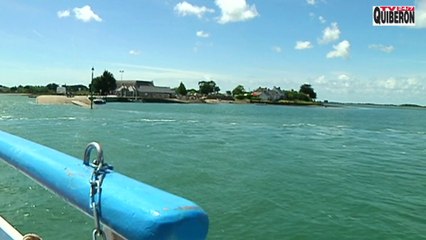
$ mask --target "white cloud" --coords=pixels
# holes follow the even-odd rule
[[[339,74],[338,77],[339,80],[343,80],[346,81],[351,79],[348,75],[344,74]]]
[[[58,18],[65,18],[70,16],[71,14],[69,10],[65,10],[61,11],[58,11],[57,14]]]
[[[130,50],[129,53],[131,55],[137,56],[141,54],[142,53],[138,50]]]
[[[311,42],[307,41],[297,41],[296,44],[295,49],[298,50],[303,50],[313,48],[313,44],[312,46]]]
[[[77,19],[82,21],[85,22],[89,22],[93,20],[99,22],[103,21],[102,20],[96,13],[94,13],[89,5],[87,5],[81,8],[77,8],[77,7],[73,9],[74,14]]]
[[[328,82],[325,77],[326,76],[322,75],[318,77],[313,81],[317,84],[324,84]]]
[[[378,85],[385,88],[386,89],[395,89],[397,85],[397,82],[395,78],[391,77],[392,78],[389,78],[385,80],[380,81],[379,80]]]
[[[394,46],[391,45],[387,46],[380,44],[372,44],[368,46],[370,47],[368,48],[373,49],[387,53],[390,53],[394,51]]]
[[[336,22],[334,22],[328,27],[327,27],[323,30],[323,34],[322,39],[319,40],[320,45],[321,44],[325,44],[338,40],[340,36],[340,32],[341,33]]]
[[[196,34],[197,37],[203,38],[207,38],[211,35],[210,34],[203,31],[197,31]]]
[[[326,56],[328,58],[336,58],[340,57],[344,58],[348,58],[350,53],[350,45],[349,41],[345,40],[338,44],[333,46],[334,50],[329,52]]]
[[[412,87],[419,90],[424,90],[425,88],[420,81],[416,78],[408,78],[407,80],[406,78],[406,83],[408,83],[404,85],[407,86],[410,88],[412,88]]]
[[[320,16],[318,17],[319,21],[323,24],[326,23],[326,19],[322,16]]]
[[[383,80],[379,80],[376,84],[379,88],[384,88],[385,90],[389,90],[397,92],[412,92],[410,93],[416,94],[424,92],[425,88],[425,86],[419,78],[413,77],[390,77],[388,78]]]
[[[217,5],[221,10],[222,15],[220,17],[218,21],[221,24],[225,24],[231,22],[247,21],[256,17],[259,16],[259,15],[256,8],[254,4],[250,6],[246,2],[246,0],[215,0],[216,5]]]
[[[316,78],[312,78],[316,91],[321,93],[321,98],[326,99],[347,102],[362,102],[385,103],[393,103],[397,104],[406,103],[426,104],[426,99],[423,92],[426,91],[426,78],[422,76],[399,76],[371,77],[364,76],[360,78],[343,72],[335,72],[332,76],[322,75]]]
[[[274,46],[273,45],[272,50],[277,53],[281,53],[283,51],[281,47],[277,46]]]
[[[416,25],[415,27],[418,28],[426,28],[426,1],[422,0],[417,0],[416,3],[415,21]]]
[[[306,0],[306,2],[310,5],[315,5],[316,4],[316,0]]]
[[[181,16],[194,15],[198,17],[198,18],[202,18],[205,13],[214,13],[214,9],[210,9],[204,6],[201,7],[193,5],[185,1],[179,3],[175,6],[174,11],[178,13],[177,14]]]

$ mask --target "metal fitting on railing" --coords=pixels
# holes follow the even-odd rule
[[[92,239],[95,240],[100,237],[104,240],[106,240],[105,234],[101,227],[100,219],[101,217],[101,199],[102,183],[107,171],[113,168],[104,162],[103,152],[100,144],[96,142],[92,142],[87,145],[84,154],[83,164],[93,167],[93,172],[91,176],[90,183],[90,206],[92,210],[95,226],[92,235]],[[90,157],[92,149],[96,149],[98,153],[97,158],[90,164]]]
[[[103,151],[100,144],[96,142],[92,142],[87,145],[87,146],[84,153],[84,159],[83,157],[84,162],[83,163],[88,166],[90,166],[90,155],[92,150],[95,149],[96,149],[98,153],[97,157],[93,162],[93,164],[99,167],[102,167],[104,160],[103,155]]]
[[[36,234],[30,233],[28,234],[26,234],[24,235],[22,240],[42,240],[42,238]]]

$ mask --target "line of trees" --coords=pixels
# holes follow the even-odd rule
[[[275,91],[279,91],[283,95],[282,100],[297,101],[314,101],[317,97],[317,95],[313,88],[310,84],[304,84],[300,86],[299,91],[291,90],[280,90],[280,88],[274,88]],[[180,85],[176,88],[176,92],[178,95],[185,96],[190,93],[196,93],[201,94],[206,96],[213,95],[218,96],[220,89],[214,81],[200,81],[198,84],[199,90],[190,89],[192,90],[187,90],[185,86],[181,81]],[[252,93],[257,91],[247,92],[243,85],[238,85],[231,91],[227,91],[227,95],[231,95],[237,99],[256,99],[256,96]]]
[[[57,94],[57,87],[66,87],[66,92],[79,95],[85,95],[90,94],[90,86],[93,92],[99,94],[108,94],[115,90],[117,86],[116,81],[113,74],[109,71],[105,70],[102,75],[94,78],[92,84],[89,84],[89,87],[82,85],[61,85],[54,83],[50,83],[45,86],[34,86],[28,85],[24,86],[20,85],[18,86],[8,87],[0,85],[0,93],[13,93],[32,94],[36,95],[47,94]]]
[[[45,94],[56,94],[57,87],[61,86],[55,83],[50,83],[45,86],[34,86],[28,85],[22,86],[22,85],[10,87],[0,86],[0,93],[9,93],[30,94],[38,95]],[[72,92],[74,94],[81,95],[88,94],[90,89],[86,86],[82,85],[62,85],[62,87],[66,87],[66,88],[68,92]]]
[[[202,81],[198,82],[198,84],[199,89],[197,90],[193,89],[187,90],[185,86],[182,81],[180,84],[176,89],[176,92],[178,95],[185,96],[189,93],[198,93],[204,95],[219,94],[220,90],[220,89],[216,84],[214,81]]]

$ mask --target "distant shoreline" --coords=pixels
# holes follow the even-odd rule
[[[398,107],[415,108],[419,108],[426,109],[426,104],[425,106],[416,104],[406,104],[408,103],[402,104],[387,104],[369,103],[350,103],[332,102],[327,102],[329,103],[324,103],[324,106],[329,107],[337,106],[335,107],[344,106],[358,106],[377,107]]]
[[[160,103],[172,103],[195,104],[248,104],[271,105],[294,106],[330,107],[353,106],[387,107],[396,107],[413,108],[426,109],[426,106],[417,104],[411,104],[407,103],[401,104],[390,104],[368,103],[358,103],[350,102],[352,103],[334,102],[313,102],[291,101],[269,102],[261,101],[257,101],[235,100],[235,101],[215,99],[195,100],[185,100],[175,99],[171,101],[157,101]],[[25,93],[0,93],[0,95],[19,96],[24,96],[36,98],[36,102],[39,104],[76,104],[75,101],[82,103],[81,105],[86,106],[90,106],[90,99],[86,96],[81,96],[67,97],[63,95],[37,95]],[[157,102],[154,100],[149,100],[145,102]]]

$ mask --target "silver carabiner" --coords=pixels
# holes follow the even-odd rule
[[[92,238],[93,240],[97,240],[98,238],[98,236],[100,236],[102,240],[107,240],[105,233],[101,230],[100,229],[98,230],[99,229],[94,229],[92,233]]]
[[[97,170],[101,169],[104,162],[103,153],[103,151],[100,144],[96,142],[92,142],[87,145],[87,146],[84,153],[83,163],[88,166],[90,166],[90,159],[91,151],[96,148],[97,154],[98,152],[97,157],[93,162],[94,165],[96,166]]]

